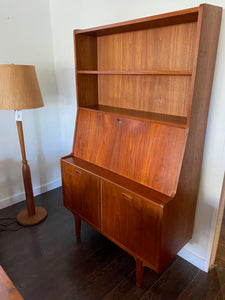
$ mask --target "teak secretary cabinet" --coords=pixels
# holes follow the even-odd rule
[[[71,154],[61,159],[64,205],[75,215],[76,233],[79,239],[81,220],[85,221],[134,257],[136,261],[136,284],[141,285],[144,265],[159,272],[191,238],[193,227],[210,97],[221,21],[222,8],[206,4],[195,8],[94,28],[74,31],[75,59],[77,97],[77,115],[73,149]]]

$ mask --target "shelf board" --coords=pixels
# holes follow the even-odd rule
[[[185,23],[193,22],[197,22],[199,10],[199,7],[195,7],[190,9],[186,9],[169,13],[166,13],[149,17],[140,18],[135,20],[128,21],[102,26],[87,29],[79,30],[80,29],[75,30],[75,33],[78,34],[98,36],[113,34],[147,29],[178,24]]]
[[[79,70],[78,69],[77,74],[81,74],[106,75],[190,75],[188,76],[192,75],[192,71],[190,70],[160,70],[142,71],[106,71],[88,70]]]
[[[157,113],[142,111],[135,110],[122,108],[103,105],[95,104],[96,105],[84,106],[83,106],[79,108],[85,110],[100,111],[118,115],[120,117],[126,117],[134,119],[142,120],[151,122],[164,124],[172,126],[187,128],[187,117],[181,116],[170,115]]]

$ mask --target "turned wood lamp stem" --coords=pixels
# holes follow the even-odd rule
[[[16,121],[17,127],[21,151],[22,157],[22,169],[23,179],[25,191],[26,199],[26,203],[27,207],[28,215],[31,216],[35,215],[35,209],[33,193],[31,177],[30,169],[28,164],[27,162],[25,148],[23,132],[22,121],[17,121],[19,120]]]
[[[47,216],[47,212],[44,208],[40,207],[35,207],[33,192],[31,176],[30,170],[26,157],[24,138],[23,132],[22,119],[22,115],[21,111],[15,111],[15,116],[17,127],[22,157],[22,170],[24,186],[26,199],[26,204],[27,208],[21,211],[17,216],[17,222],[22,225],[26,226],[33,225],[37,224],[43,221]]]

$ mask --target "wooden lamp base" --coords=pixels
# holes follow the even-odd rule
[[[17,222],[21,225],[25,226],[29,226],[38,224],[44,220],[47,216],[47,212],[44,208],[40,207],[35,207],[35,214],[31,216],[28,214],[28,210],[27,209],[23,209],[17,216]]]

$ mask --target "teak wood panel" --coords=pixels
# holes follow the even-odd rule
[[[114,71],[108,70],[104,71],[92,70],[79,70],[78,69],[77,74],[88,74],[107,75],[192,75],[192,70],[150,70],[144,71]]]
[[[127,117],[133,119],[151,122],[169,125],[171,126],[187,128],[187,117],[178,116],[172,115],[155,113],[151,112],[142,111],[138,110],[134,110],[117,107],[103,105],[93,104],[95,105],[84,106],[80,109],[85,110],[102,111],[106,113],[115,114],[118,118],[123,117]]]
[[[0,267],[0,299],[5,300],[24,300],[24,299],[18,291],[10,279],[5,272],[1,266]]]
[[[98,71],[111,70],[130,71],[161,70],[191,70],[193,65],[193,61],[194,47],[196,39],[196,32],[197,22],[168,26],[161,28],[155,28],[146,30],[122,33],[97,37]]]
[[[96,228],[100,228],[100,183],[99,179],[85,171],[77,167],[73,166],[69,164],[61,164],[62,169],[64,200],[64,205],[70,209],[75,213],[80,216],[85,218],[90,224]]]
[[[187,135],[187,129],[173,127],[123,118],[117,118],[116,116],[101,112],[86,111],[80,109],[78,113],[74,150],[74,155],[79,158],[100,166],[118,174],[124,176],[169,196],[173,195],[176,191]]]
[[[217,51],[222,13],[222,8],[209,5],[202,5],[200,9],[199,32],[199,41],[198,56],[196,62],[197,67],[191,111],[191,116],[189,132],[182,166],[176,195],[174,201],[176,211],[180,211],[176,218],[176,222],[173,221],[173,208],[170,213],[165,219],[165,224],[171,224],[170,228],[165,225],[163,235],[164,237],[162,247],[164,250],[169,249],[174,256],[179,250],[178,240],[181,245],[191,238],[193,230],[200,179],[203,153],[209,106]],[[171,240],[178,241],[172,243]],[[169,232],[170,238],[167,238]]]
[[[196,8],[85,30],[75,31],[75,46],[78,52],[76,63],[76,69],[78,104],[87,108],[78,108],[75,137],[72,156],[76,160],[85,161],[91,170],[101,169],[101,173],[115,179],[122,178],[132,183],[127,187],[130,191],[137,184],[159,195],[167,197],[163,210],[160,238],[159,260],[159,269],[165,265],[190,239],[192,235],[204,144],[204,140],[220,27],[222,8],[204,4]],[[140,285],[143,268],[142,263],[151,267],[137,253],[126,246],[126,226],[129,218],[125,211],[124,222],[125,230],[110,233],[118,237],[112,239],[135,257],[137,256],[137,280]],[[112,207],[115,202],[126,210],[130,210],[131,202],[125,204],[129,197],[121,204],[116,202],[120,192],[125,186],[111,190],[114,182],[103,175],[100,180],[107,181],[105,191],[101,190],[105,200],[115,192],[116,200],[102,203]],[[174,124],[166,124],[141,121],[140,112],[144,119],[147,114],[164,115],[180,119],[179,128]],[[142,93],[149,96],[143,112]],[[141,201],[141,193],[135,195],[134,206]],[[149,83],[152,79],[159,89],[156,93]],[[122,112],[131,113],[132,117],[121,116]],[[165,111],[160,111],[161,103],[166,104]],[[186,80],[186,84],[179,84],[181,79]],[[165,84],[166,80],[172,80],[172,84]],[[185,122],[186,129],[182,128],[183,118]],[[105,207],[101,207],[103,219]],[[173,106],[170,102],[165,99],[173,99]],[[154,196],[148,203],[154,202]],[[160,84],[155,80],[160,77]],[[113,87],[117,90],[112,95]],[[158,198],[156,206],[161,202]],[[122,245],[121,236],[125,241]],[[141,104],[135,104],[141,99]]]
[[[195,7],[193,8],[177,11],[148,17],[117,23],[103,26],[92,28],[80,30],[76,30],[77,34],[100,36],[104,35],[113,34],[131,31],[143,30],[151,28],[161,27],[171,25],[175,25],[198,21],[197,20],[198,16],[199,7]],[[205,5],[203,3],[200,7]]]
[[[156,269],[158,269],[159,251],[159,245],[161,226],[161,221],[163,208],[156,204],[154,204],[143,198],[139,197],[124,189],[112,184],[102,181],[102,215],[101,230],[113,239],[117,241],[135,253],[146,261]]]
[[[77,81],[77,98],[78,104],[79,106],[83,106],[96,105],[98,102],[98,79],[97,75],[92,75],[84,74],[86,75],[80,74],[82,75],[78,74],[76,79]]]
[[[171,197],[164,194],[158,192],[136,182],[123,176],[117,174],[108,170],[91,163],[78,158],[71,154],[71,155],[61,158],[61,164],[65,166],[70,165],[71,169],[73,166],[85,171],[102,180],[112,183],[129,190],[132,190],[133,193],[147,199],[151,202],[162,206],[170,201]]]
[[[171,115],[187,117],[190,98],[190,93],[191,76],[170,76],[156,75],[152,76],[140,75],[135,76],[131,75],[98,75],[98,103],[101,105],[111,106],[123,108]]]
[[[79,70],[96,70],[97,68],[97,40],[95,37],[91,36],[81,35],[76,35],[75,33],[74,37],[75,49],[76,54],[75,57],[76,69]]]

